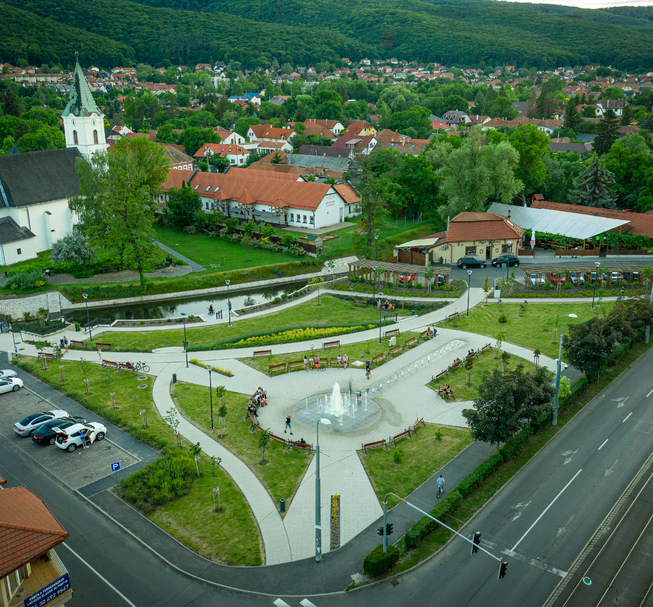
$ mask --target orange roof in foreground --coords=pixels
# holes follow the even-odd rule
[[[525,230],[516,225],[506,217],[492,213],[480,212],[464,212],[451,219],[447,235],[447,242],[458,242],[515,239],[521,238]]]
[[[356,192],[351,185],[347,184],[340,184],[333,186],[338,193],[344,200],[346,204],[351,204],[356,203],[361,201],[361,198]]]
[[[69,535],[61,526],[45,504],[39,498],[24,487],[16,487],[0,490],[0,579],[53,548],[64,541]]]

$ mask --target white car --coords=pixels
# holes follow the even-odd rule
[[[16,377],[17,375],[16,371],[9,369],[1,369],[0,372],[0,379],[4,379],[12,377]]]
[[[95,422],[85,424],[79,423],[71,426],[62,431],[57,436],[55,444],[60,448],[71,452],[75,451],[77,447],[83,447],[85,444],[90,446],[93,442],[103,440],[107,430],[103,424]],[[80,433],[84,431],[86,438],[84,439]]]
[[[20,436],[24,437],[29,436],[30,432],[46,422],[56,418],[70,417],[67,411],[61,410],[52,410],[47,412],[39,412],[29,415],[19,422],[14,425],[14,431]]]
[[[0,394],[13,391],[18,391],[23,385],[23,381],[16,377],[2,377],[0,380]]]

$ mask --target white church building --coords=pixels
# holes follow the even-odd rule
[[[35,258],[39,252],[51,249],[53,244],[72,231],[75,219],[68,203],[70,198],[80,194],[79,181],[76,174],[75,165],[78,158],[89,157],[96,152],[105,151],[108,147],[105,140],[104,117],[96,105],[78,61],[75,68],[68,104],[63,113],[66,148],[35,152],[0,155],[0,265],[7,265]]]

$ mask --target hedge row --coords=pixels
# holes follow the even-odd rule
[[[412,548],[418,545],[421,540],[433,531],[440,527],[440,523],[428,517],[424,516],[411,527],[405,536],[406,548]],[[462,500],[462,496],[458,490],[455,489],[442,499],[440,503],[428,512],[431,516],[445,522],[448,517],[458,506]]]
[[[394,566],[400,557],[400,551],[395,545],[389,545],[386,553],[383,553],[383,546],[380,544],[364,557],[363,566],[363,571],[365,575],[372,576],[377,576],[383,574]]]

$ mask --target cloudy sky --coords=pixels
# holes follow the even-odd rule
[[[550,4],[559,4],[591,9],[592,8],[601,8],[617,6],[649,6],[653,5],[653,0],[510,0],[508,1]]]

